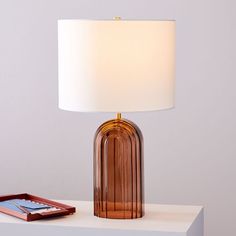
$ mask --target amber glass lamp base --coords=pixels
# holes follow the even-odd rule
[[[143,194],[143,146],[142,135],[140,129],[133,123],[122,118],[119,112],[117,118],[106,122],[99,127],[95,135],[94,144],[94,215],[100,217],[118,219],[130,219],[139,218],[144,215],[144,211],[143,207],[144,203]]]

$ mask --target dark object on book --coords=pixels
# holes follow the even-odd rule
[[[35,196],[25,193],[21,194],[9,195],[4,196],[0,196],[0,212],[13,216],[17,217],[26,221],[30,221],[42,219],[51,217],[62,216],[71,214],[75,213],[76,209],[75,207],[70,206],[53,201],[36,196]]]

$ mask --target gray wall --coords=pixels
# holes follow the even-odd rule
[[[178,204],[196,204],[205,206],[206,236],[234,235],[236,231],[235,221],[236,199],[235,183],[236,179],[236,144],[236,128],[235,119],[236,111],[235,98],[236,74],[235,70],[236,54],[236,13],[236,1],[232,0],[110,0],[92,1],[86,0],[0,0],[0,161],[1,165],[0,178],[0,194],[19,192],[30,192],[50,198],[92,200],[92,143],[95,130],[104,121],[114,117],[114,114],[76,113],[62,111],[57,108],[57,18],[111,18],[118,15],[124,18],[165,18],[177,19],[177,68],[176,109],[158,112],[123,114],[127,118],[139,124],[145,138],[145,186],[147,202]]]

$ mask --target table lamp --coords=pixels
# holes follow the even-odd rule
[[[171,108],[174,104],[175,51],[175,21],[163,20],[123,20],[119,17],[109,20],[58,20],[58,60],[59,82],[59,108],[70,111],[89,112],[117,112],[117,117],[104,123],[97,129],[94,140],[94,216],[117,219],[130,219],[139,218],[144,215],[143,164],[143,139],[140,129],[132,122],[121,117],[121,112],[130,112],[151,111]]]

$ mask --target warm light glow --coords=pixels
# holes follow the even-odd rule
[[[77,111],[95,111],[118,112],[141,111],[165,109],[173,107],[174,103],[175,52],[175,21],[135,21],[113,20],[101,20],[96,21],[90,20],[58,20],[59,86],[59,107],[66,110]]]

